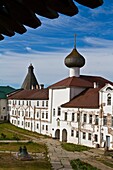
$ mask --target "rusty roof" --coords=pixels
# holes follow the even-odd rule
[[[28,30],[24,27],[27,26],[28,26],[32,28],[36,28],[40,26],[41,25],[41,21],[39,19],[36,14],[51,19],[58,18],[60,13],[70,16],[76,15],[78,12],[78,7],[76,6],[76,2],[81,4],[90,8],[95,8],[102,5],[103,4],[103,0],[59,0],[0,0],[0,40],[4,39],[4,35],[12,37],[16,33],[22,34]]]
[[[99,87],[103,87],[106,83],[109,83],[113,85],[113,82],[110,81],[102,77],[96,76],[90,76],[84,75],[80,75],[80,77],[74,77],[76,76],[66,78],[48,87],[51,88],[57,88],[72,87],[86,87],[84,88],[94,87],[94,82],[98,84]]]
[[[47,88],[45,89],[41,89],[27,90],[22,89],[18,91],[16,91],[16,92],[9,95],[8,98],[9,99],[10,99],[14,100],[12,99],[17,100],[48,100],[49,96],[48,95],[48,89]]]
[[[90,88],[86,90],[79,94],[79,95],[75,97],[70,101],[62,105],[61,106],[61,107],[72,108],[99,108],[99,92],[100,88]]]

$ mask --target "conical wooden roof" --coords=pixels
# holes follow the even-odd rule
[[[34,69],[34,68],[31,63],[30,66],[28,68],[28,72],[22,85],[21,88],[29,90],[34,89],[39,89],[39,85],[37,80],[35,76],[33,71]]]

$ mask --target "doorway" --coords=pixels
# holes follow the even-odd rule
[[[67,131],[68,130],[64,129],[62,131],[62,142],[67,142]]]

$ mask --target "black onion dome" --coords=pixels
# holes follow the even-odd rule
[[[78,52],[75,47],[70,54],[66,57],[64,62],[66,66],[70,68],[75,67],[79,67],[79,68],[84,66],[85,64],[85,58],[80,54]]]

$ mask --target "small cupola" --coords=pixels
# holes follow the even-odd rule
[[[67,67],[70,68],[70,77],[76,76],[77,77],[81,76],[80,75],[80,68],[84,66],[85,64],[85,58],[77,51],[76,47],[76,43],[75,41],[74,48],[70,54],[66,57],[64,62]],[[76,37],[75,38],[76,40]]]

